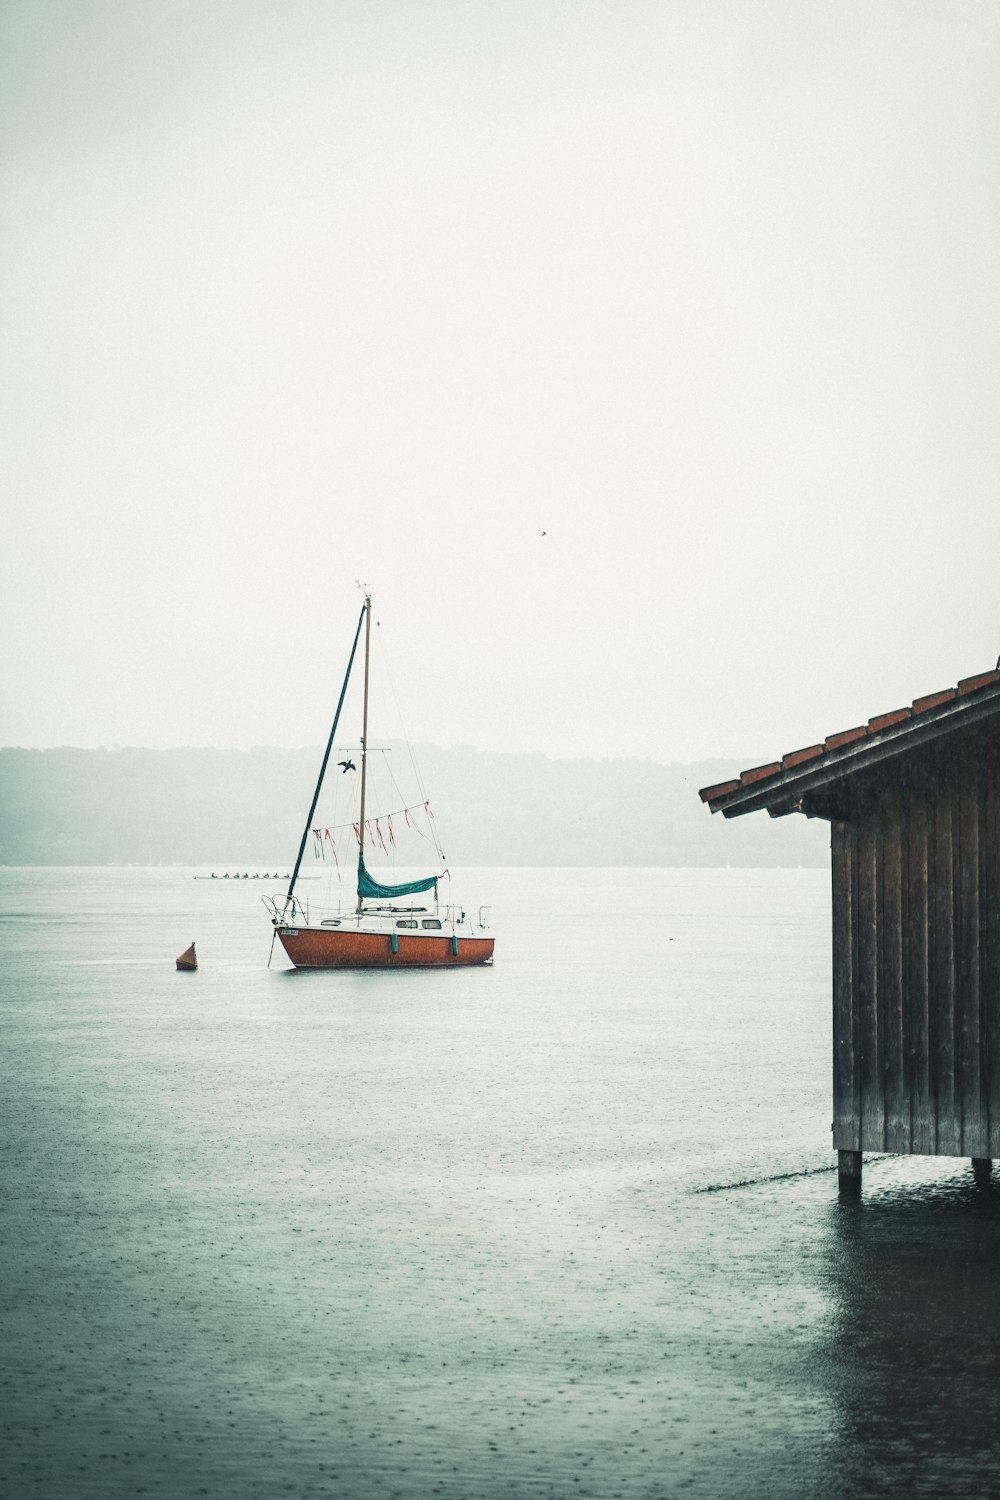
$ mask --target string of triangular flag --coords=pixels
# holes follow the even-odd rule
[[[408,827],[415,828],[411,814],[423,810],[430,819],[435,818],[429,801],[426,800],[365,821],[365,829],[370,845],[376,838],[384,851],[388,856],[390,846],[395,848],[396,842],[393,819],[403,816]],[[314,858],[325,860],[326,856],[325,847],[328,842],[334,860],[339,867],[334,835],[348,828],[352,828],[359,849],[362,843],[360,823],[355,822],[325,827],[312,828]],[[389,842],[387,846],[381,823],[384,816],[386,824],[386,832]]]

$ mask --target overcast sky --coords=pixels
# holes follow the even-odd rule
[[[0,745],[311,745],[325,739],[360,601],[354,580],[370,584],[413,739],[563,755],[636,755],[665,761],[790,750],[995,664],[1000,650],[1000,328],[1000,9],[992,3],[608,0],[0,0],[3,546],[0,550]]]

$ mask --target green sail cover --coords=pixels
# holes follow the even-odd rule
[[[358,878],[358,898],[391,898],[428,891],[436,888],[439,877],[435,876],[406,883],[391,885],[383,885],[372,879],[364,863],[363,855],[359,855]]]

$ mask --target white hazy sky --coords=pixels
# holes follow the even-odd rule
[[[315,744],[325,739],[365,578],[374,592],[413,739],[494,749],[675,759],[788,750],[994,665],[1000,649],[996,577],[1000,546],[1000,7],[974,0],[746,0],[3,0],[0,4],[0,382],[4,539],[0,554],[0,744]]]

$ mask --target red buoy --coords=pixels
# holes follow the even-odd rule
[[[196,970],[198,966],[194,942],[176,959],[176,965],[178,970],[191,971]]]

